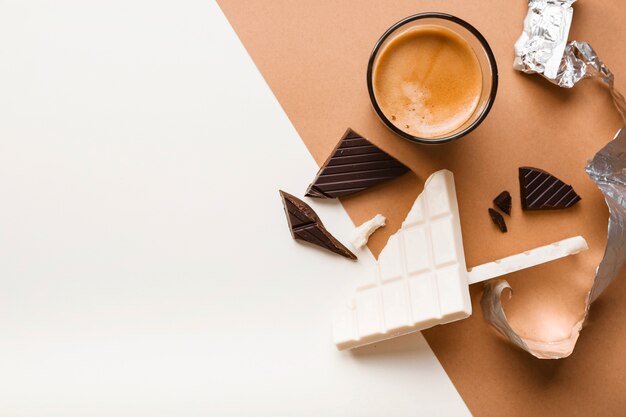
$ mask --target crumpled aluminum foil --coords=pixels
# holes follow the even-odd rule
[[[485,319],[510,341],[538,358],[547,359],[556,359],[569,356],[572,352],[588,314],[590,306],[614,279],[626,263],[626,127],[620,129],[613,139],[596,154],[586,167],[586,171],[602,192],[609,210],[608,237],[604,255],[596,271],[593,285],[587,297],[585,311],[582,319],[573,325],[569,337],[558,341],[544,341],[527,339],[518,335],[509,324],[501,302],[502,293],[509,288],[509,298],[513,291],[506,280],[491,281],[486,284],[480,305]],[[514,68],[527,73],[539,73],[551,82],[561,87],[570,88],[584,78],[598,78],[606,84],[616,107],[626,124],[626,100],[615,88],[613,75],[588,43],[575,41],[566,43],[573,12],[571,5],[577,0],[529,0],[529,11],[524,23],[524,30],[515,45]]]
[[[535,356],[542,359],[557,359],[569,356],[573,350],[589,310],[590,306],[614,279],[626,263],[626,128],[621,128],[613,140],[600,150],[586,166],[586,171],[602,192],[609,210],[608,238],[604,256],[596,271],[593,285],[587,297],[584,316],[580,321],[574,324],[569,337],[562,340],[549,342],[533,340],[522,337],[516,333],[509,324],[501,302],[502,293],[507,289],[512,289],[506,280],[496,280],[488,282],[485,286],[481,302],[482,311],[486,320],[511,342]]]
[[[577,0],[529,0],[529,10],[524,22],[524,28],[514,47],[515,51],[514,68],[527,73],[539,73],[551,82],[561,87],[570,88],[583,79],[592,77],[599,78],[607,85],[616,107],[626,122],[626,102],[623,97],[614,87],[614,78],[611,72],[600,59],[589,43],[576,41],[567,42],[573,15],[572,4]]]
[[[515,44],[515,55],[514,68],[527,73],[538,73],[553,81],[557,76],[561,61],[566,45],[573,14],[572,4],[577,0],[530,0],[528,13],[524,22],[524,30]]]
[[[616,108],[626,123],[626,102],[623,95],[616,90],[614,86],[614,76],[608,68],[600,59],[590,44],[573,40],[568,43],[565,49],[556,79],[550,80],[561,87],[571,88],[579,81],[586,78],[596,77],[606,84],[611,95]]]
[[[604,256],[597,269],[594,284],[589,294],[588,303],[594,302],[620,271],[626,262],[626,128],[621,128],[611,142],[601,149],[586,166],[586,172],[601,190],[604,195],[606,203],[609,209],[608,238]]]

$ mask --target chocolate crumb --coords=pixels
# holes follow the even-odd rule
[[[502,233],[506,233],[508,231],[507,228],[505,221],[503,217],[500,213],[495,210],[489,207],[488,211],[491,218],[493,222],[499,229]]]
[[[498,195],[493,201],[494,205],[507,215],[511,216],[512,198],[509,192],[505,190]]]

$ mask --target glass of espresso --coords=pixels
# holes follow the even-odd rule
[[[422,13],[401,20],[386,31],[375,45],[368,64],[367,82],[370,98],[375,111],[384,124],[398,135],[413,142],[429,144],[445,143],[462,137],[477,127],[488,114],[496,95],[498,78],[495,58],[486,40],[473,26],[459,18],[444,13]]]

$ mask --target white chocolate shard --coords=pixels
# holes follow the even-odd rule
[[[386,219],[382,214],[377,214],[375,217],[365,222],[353,230],[351,235],[350,240],[353,246],[358,249],[364,247],[367,243],[370,236],[380,227],[385,226]]]
[[[552,261],[587,250],[588,246],[586,240],[581,236],[578,236],[566,239],[544,246],[533,249],[492,262],[477,266],[469,270],[469,285],[518,271]]]
[[[424,191],[419,195],[398,232],[392,235],[381,253],[372,274],[372,278],[358,287],[349,303],[336,315],[333,325],[333,336],[338,349],[345,349],[366,345],[468,317],[472,311],[462,239],[460,222],[453,174],[445,169],[430,176],[425,185]]]

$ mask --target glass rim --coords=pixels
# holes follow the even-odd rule
[[[378,116],[389,129],[401,137],[415,143],[428,144],[440,144],[450,142],[460,138],[468,134],[481,124],[491,110],[496,96],[498,85],[498,70],[495,57],[487,41],[481,33],[473,26],[464,20],[449,14],[437,12],[426,12],[409,16],[397,22],[387,29],[375,44],[369,59],[367,69],[367,84],[370,100]],[[491,90],[487,99],[487,104],[478,117],[468,126],[464,129],[454,134],[438,138],[424,138],[412,135],[398,128],[385,116],[380,107],[375,96],[373,86],[373,72],[374,62],[383,44],[391,34],[403,26],[411,22],[426,18],[431,18],[447,20],[457,24],[465,28],[479,41],[487,56],[491,68],[492,78]]]

